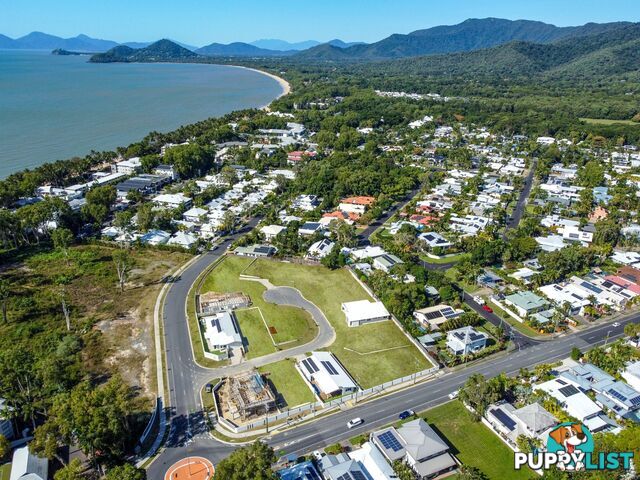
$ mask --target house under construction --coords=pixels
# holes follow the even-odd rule
[[[199,295],[199,303],[200,307],[199,311],[201,315],[207,315],[219,313],[225,311],[230,311],[239,308],[245,308],[251,306],[251,301],[250,297],[240,292],[225,293],[215,292],[207,292]]]
[[[254,371],[253,372],[242,374],[238,376],[226,378],[217,393],[218,397],[219,406],[222,411],[222,416],[230,420],[244,422],[261,416],[267,414],[272,411],[276,410],[276,397],[273,391],[269,385],[258,372]]]

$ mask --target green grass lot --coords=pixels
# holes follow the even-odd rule
[[[341,302],[369,299],[368,295],[346,269],[341,269],[332,271],[322,266],[310,266],[266,260],[257,260],[243,273],[269,279],[274,285],[287,285],[299,289],[305,298],[317,305],[324,313],[336,331],[336,340],[329,348],[345,366],[350,373],[364,389],[431,367],[431,363],[420,353],[393,322],[389,321],[349,328],[346,324],[341,307]],[[227,259],[237,269],[247,265],[249,260],[237,257]]]
[[[640,126],[640,123],[629,120],[602,119],[586,118],[580,118],[580,120],[588,124],[597,125],[631,125]]]
[[[315,397],[298,372],[295,368],[293,360],[283,360],[258,368],[274,386],[278,394],[282,395],[288,407],[291,408],[303,404],[315,401]]]
[[[527,469],[516,471],[513,467],[514,452],[503,443],[490,429],[480,422],[475,422],[470,414],[459,401],[453,401],[421,413],[420,416],[436,430],[452,447],[452,453],[465,465],[477,467],[491,480],[514,479],[528,479],[533,478],[533,473]]]
[[[521,333],[528,336],[533,337],[541,337],[545,334],[541,334],[537,331],[528,325],[524,323],[519,322],[508,314],[504,310],[494,303],[487,299],[487,304],[491,307],[495,314],[502,318],[502,319]]]
[[[273,352],[277,350],[262,319],[260,311],[264,317],[268,326],[276,328],[274,339],[281,349],[289,348],[312,341],[317,332],[317,328],[310,315],[305,311],[296,307],[280,306],[265,302],[262,297],[265,287],[259,283],[240,279],[239,275],[247,266],[251,260],[246,258],[229,256],[213,269],[202,285],[201,291],[232,292],[241,291],[250,296],[253,308],[237,310],[236,313],[242,333],[248,342],[247,351],[248,358],[255,358]]]
[[[481,288],[477,285],[472,285],[462,280],[456,280],[456,273],[455,266],[446,270],[445,275],[448,279],[456,283],[468,293],[472,295]]]
[[[461,254],[456,254],[449,256],[445,256],[441,258],[435,259],[437,258],[432,258],[426,255],[420,255],[420,259],[428,263],[435,264],[445,264],[453,262],[458,262],[464,259],[468,254],[460,253]]]
[[[1,466],[0,467],[0,480],[9,480],[11,471],[11,463],[7,463]]]

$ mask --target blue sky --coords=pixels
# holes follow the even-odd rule
[[[278,38],[290,41],[313,39],[323,41],[338,38],[348,41],[376,41],[392,33],[405,33],[432,26],[458,23],[468,18],[498,17],[502,18],[539,20],[561,26],[621,20],[640,21],[640,0],[368,0],[84,0],[0,0],[0,32],[14,38],[36,30],[67,37],[82,33],[95,37],[122,41],[148,41],[166,37],[199,46],[213,42],[250,41],[262,38]]]

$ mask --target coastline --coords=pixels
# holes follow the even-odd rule
[[[277,96],[274,100],[278,99],[289,94],[291,92],[291,88],[290,83],[281,77],[266,71],[244,66],[238,65],[224,65],[253,71],[269,77],[273,79],[278,82],[282,89],[282,93]],[[268,110],[269,105],[273,100],[272,101],[258,108],[262,110]]]

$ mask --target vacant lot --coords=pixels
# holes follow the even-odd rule
[[[310,266],[266,260],[257,260],[243,273],[268,279],[275,285],[294,287],[300,291],[306,299],[312,302],[322,310],[336,331],[336,341],[329,348],[339,359],[362,387],[366,388],[431,367],[430,363],[413,345],[393,322],[389,321],[349,328],[346,324],[341,307],[342,302],[366,299],[371,298],[346,269],[330,270],[321,266]],[[248,260],[240,258],[228,259],[248,266]]]
[[[296,307],[280,306],[265,302],[262,296],[265,288],[261,283],[240,279],[240,274],[249,264],[251,260],[246,258],[230,256],[213,269],[202,285],[201,291],[230,292],[243,292],[251,297],[252,307],[236,311],[241,331],[247,342],[247,358],[254,358],[274,352],[278,349],[290,348],[311,341],[317,333],[317,328],[310,315],[305,311]],[[273,334],[269,335],[269,326]]]
[[[599,125],[633,125],[640,126],[640,123],[629,120],[604,119],[584,118],[580,118],[580,120],[588,124]]]
[[[491,479],[529,479],[533,477],[532,471],[525,469],[517,471],[513,468],[514,452],[509,448],[487,427],[480,422],[475,422],[469,413],[459,401],[453,401],[429,410],[420,414],[441,436],[448,443],[452,446],[452,452],[463,464],[477,467]]]
[[[282,395],[287,407],[290,408],[303,404],[315,401],[315,397],[298,372],[295,368],[293,360],[284,360],[258,368],[274,386],[278,394]]]

